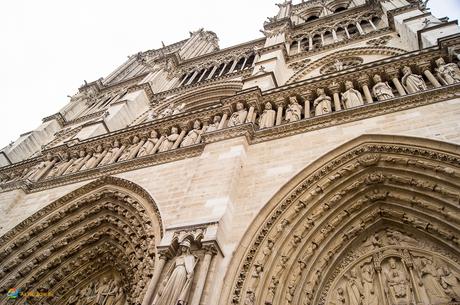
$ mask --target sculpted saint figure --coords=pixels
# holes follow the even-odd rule
[[[207,130],[206,128],[206,132],[211,132],[217,130],[221,120],[221,117],[219,115],[215,115],[213,119],[213,123],[209,124]]]
[[[317,116],[325,114],[332,112],[331,103],[331,98],[325,94],[325,93],[324,89],[320,88],[319,87],[316,91],[318,96],[314,101],[315,112],[315,116]]]
[[[104,305],[107,299],[111,292],[112,284],[112,280],[107,279],[109,278],[104,277],[98,288],[96,289],[96,293],[95,304],[100,305]]]
[[[230,127],[237,126],[245,123],[245,122],[247,115],[247,111],[245,108],[243,103],[239,102],[236,105],[236,107],[237,111],[232,113],[232,114],[229,119],[227,126]]]
[[[184,147],[199,143],[201,139],[201,135],[203,132],[203,130],[201,130],[201,123],[199,120],[195,120],[192,131],[191,129],[180,144],[180,147]]]
[[[355,268],[354,268],[350,270],[350,275],[346,275],[345,278],[347,278],[346,291],[348,295],[349,305],[360,305],[362,304],[362,300],[364,297],[364,293],[363,295],[364,290],[360,280],[359,279]]]
[[[295,96],[291,96],[290,98],[289,96],[289,102],[288,106],[286,110],[285,120],[290,123],[290,122],[294,122],[300,120],[301,118],[302,107],[298,102],[296,97]]]
[[[171,104],[167,106],[158,116],[159,119],[172,115],[174,110],[174,104]]]
[[[139,145],[140,139],[138,136],[134,136],[131,140],[131,145],[128,147],[124,149],[118,160],[118,162],[132,159],[136,154],[139,148]]]
[[[71,161],[70,160],[69,154],[68,152],[64,152],[61,156],[61,161],[56,164],[51,170],[48,175],[48,177],[53,177],[61,175],[67,168],[69,166],[70,166]]]
[[[159,139],[158,138],[158,133],[154,130],[152,130],[150,134],[150,136],[139,150],[139,151],[137,154],[138,157],[140,157],[148,155],[153,149],[157,143]]]
[[[99,164],[99,166],[110,164],[114,162],[113,158],[114,159],[118,155],[121,148],[120,149],[120,144],[118,140],[115,140],[112,146],[112,148],[110,148],[105,156]]]
[[[36,181],[42,177],[54,164],[56,161],[54,157],[49,153],[48,153],[45,160],[34,166],[27,174],[23,176],[23,179],[27,179],[31,181]]]
[[[406,66],[405,65],[402,69],[403,74],[402,81],[403,86],[404,86],[408,93],[415,93],[421,91],[428,89],[427,88],[426,84],[422,76],[415,74],[413,74],[410,67]]]
[[[275,123],[276,112],[273,109],[272,111],[272,106],[270,102],[268,102],[265,104],[265,108],[259,118],[259,128],[264,128],[273,127]]]
[[[367,264],[362,267],[362,279],[363,285],[364,297],[365,303],[364,301],[363,305],[379,305],[379,301],[378,297],[377,292],[374,286],[374,271],[373,267],[369,264]]]
[[[104,157],[105,153],[104,149],[103,149],[102,145],[98,145],[95,151],[85,164],[83,165],[82,170],[87,169],[95,168],[102,159]]]
[[[65,174],[73,173],[78,171],[83,165],[85,161],[86,153],[86,151],[82,149],[77,153],[74,155],[72,164],[67,169],[64,173]]]
[[[361,93],[358,90],[354,89],[353,83],[350,81],[346,81],[345,84],[346,91],[340,95],[342,96],[342,99],[345,105],[345,108],[348,109],[355,107],[360,106],[364,104]]]
[[[171,134],[164,139],[159,148],[159,152],[164,152],[170,150],[173,146],[175,142],[178,138],[179,136],[177,127],[172,127],[171,130]]]
[[[440,279],[442,287],[451,298],[457,301],[460,301],[460,275],[453,272],[446,266],[444,266],[439,269],[440,275]]]
[[[178,252],[178,256],[176,257],[161,286],[153,303],[155,305],[169,305],[186,304],[189,297],[190,290],[193,279],[194,271],[196,264],[196,257],[190,253],[190,243],[188,240],[184,240],[180,245]]]
[[[377,74],[375,75],[374,75],[373,79],[375,83],[372,90],[374,95],[378,100],[378,101],[382,101],[387,99],[394,98],[394,95],[390,86],[387,82],[382,82],[381,76]]]
[[[435,61],[437,66],[438,67],[434,70],[437,72],[437,75],[440,80],[442,84],[447,85],[453,84],[457,82],[460,82],[460,70],[458,66],[453,63],[446,64],[443,58],[439,58]]]
[[[391,258],[390,257],[389,264],[390,269],[385,273],[385,285],[386,283],[385,291],[388,297],[390,304],[395,305],[405,305],[410,304],[411,298],[411,294],[408,281],[406,277],[406,272],[400,269],[396,263],[395,259]]]
[[[182,105],[176,106],[173,110],[172,115],[175,115],[181,113],[185,106],[185,103],[180,104]]]
[[[438,278],[438,272],[436,268],[431,261],[425,258],[421,259],[420,277],[425,288],[431,303],[437,304],[438,303],[445,303],[450,301],[450,298],[448,298]]]

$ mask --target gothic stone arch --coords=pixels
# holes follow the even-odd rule
[[[153,272],[157,244],[162,237],[163,231],[161,216],[153,199],[144,189],[133,183],[123,179],[112,177],[105,177],[88,184],[51,203],[25,220],[0,238],[0,292],[4,297],[7,290],[14,287],[30,292],[49,292],[53,297],[34,298],[28,300],[29,304],[45,301],[49,304],[72,304],[77,300],[90,299],[112,304],[136,304],[141,301]],[[21,298],[16,304],[24,304],[26,298]],[[112,296],[107,296],[107,292],[112,292]],[[0,300],[3,305],[6,300]]]
[[[241,243],[232,260],[227,278],[229,284],[223,294],[222,304],[294,305],[348,305],[457,304],[453,300],[460,301],[460,254],[459,243],[460,215],[459,211],[460,193],[460,150],[458,146],[430,140],[397,136],[372,135],[360,137],[338,148],[310,165],[279,191],[264,208],[248,230]]]

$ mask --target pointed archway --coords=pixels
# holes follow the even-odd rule
[[[360,137],[334,150],[307,167],[279,191],[263,209],[248,230],[240,245],[249,245],[239,248],[232,260],[227,277],[230,284],[223,293],[221,304],[270,305],[286,304],[319,305],[435,304],[457,304],[460,299],[460,172],[460,148],[456,145],[418,138],[373,135]]]
[[[28,218],[0,238],[0,292],[3,296],[7,290],[14,287],[26,292],[43,293],[27,300],[29,304],[44,302],[51,304],[73,304],[78,300],[86,300],[100,303],[100,299],[105,298],[104,303],[117,304],[137,304],[141,301],[153,272],[157,245],[163,234],[162,220],[158,209],[153,199],[144,189],[133,183],[123,179],[112,177],[104,177],[82,187],[53,202]],[[16,304],[24,304],[26,297],[19,298]]]

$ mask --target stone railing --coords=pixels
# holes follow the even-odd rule
[[[38,190],[54,186],[114,173],[200,155],[205,144],[233,137],[245,135],[253,143],[264,141],[361,119],[381,114],[420,106],[454,97],[460,89],[460,71],[455,63],[446,63],[441,51],[437,48],[412,53],[388,59],[379,64],[370,64],[275,89],[262,93],[259,89],[249,90],[223,100],[220,105],[155,120],[81,142],[71,146],[63,145],[43,151],[41,156],[8,166],[0,169],[0,189],[5,190],[22,188],[28,191]]]

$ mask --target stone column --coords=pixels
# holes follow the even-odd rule
[[[196,77],[198,75],[199,71],[195,71],[190,79],[185,85],[187,85],[191,84]]]
[[[178,148],[180,144],[185,136],[187,131],[187,124],[180,125],[181,131],[179,135],[179,136],[171,148],[171,150]]]
[[[350,35],[348,31],[347,27],[344,27],[344,29],[348,39],[350,38]]]
[[[157,142],[149,154],[155,154],[166,137],[164,134],[162,134]]]
[[[431,72],[430,69],[430,63],[428,62],[422,62],[418,63],[418,66],[423,73],[434,87],[437,88],[441,87],[441,85]]]
[[[227,119],[230,112],[230,110],[226,109],[225,111],[224,109],[223,115],[219,124],[218,129],[219,130],[223,128],[225,124]]]
[[[301,94],[304,98],[304,118],[310,118],[311,106],[311,101],[313,97],[313,93],[311,90],[307,90],[302,92],[301,93]]]
[[[300,53],[301,51],[301,42],[299,39],[297,42],[297,53]]]
[[[212,77],[217,69],[218,67],[219,66],[214,66],[212,69],[212,70],[206,79],[208,79],[212,78]]]
[[[383,283],[382,276],[381,272],[382,270],[381,266],[378,266],[374,269],[376,269],[378,277],[379,285],[380,295],[381,295],[384,302],[382,305],[387,305],[385,294],[384,284]]]
[[[238,59],[235,59],[228,73],[232,73],[235,68],[236,65],[238,61]]]
[[[275,124],[276,126],[281,125],[282,121],[283,112],[284,106],[284,99],[283,97],[279,97],[275,102],[275,104],[277,108],[277,113],[276,120]]]
[[[362,88],[365,96],[366,102],[367,104],[373,103],[373,99],[369,88],[369,79],[367,75],[361,75],[358,79],[358,83]]]
[[[310,51],[313,50],[313,39],[311,35],[309,37],[309,49]]]
[[[356,22],[356,26],[360,34],[360,35],[364,35],[365,34],[359,22]]]
[[[415,277],[413,271],[413,267],[412,263],[408,263],[407,265],[409,269],[410,276],[415,289],[414,290],[415,295],[416,303],[419,304],[421,303],[422,299],[420,295],[419,289],[417,289],[416,284]]]
[[[160,277],[167,259],[167,258],[164,254],[160,254],[159,260],[157,265],[154,266],[154,272],[152,277],[150,281],[146,292],[143,300],[142,305],[151,305],[152,302],[154,297],[154,292],[158,281]]]
[[[325,44],[324,35],[325,34],[321,33],[321,41],[323,47]]]
[[[377,31],[377,28],[374,23],[373,23],[371,19],[368,20],[371,25],[375,31],[376,29]]]
[[[198,278],[193,296],[190,305],[199,305],[201,299],[209,269],[211,262],[212,259],[215,254],[217,254],[217,251],[214,245],[208,245],[210,246],[205,246],[205,255],[201,266],[199,272]]]
[[[398,78],[398,72],[397,70],[393,68],[388,68],[390,69],[386,69],[386,72],[388,76],[389,76],[396,88],[400,96],[405,96],[406,94],[406,93],[403,87]]]
[[[219,74],[219,77],[222,76],[227,66],[227,63],[225,63],[222,69]]]
[[[248,102],[249,108],[246,120],[246,123],[253,122],[253,119],[254,111],[257,106],[257,100],[252,100]]]
[[[245,57],[245,58],[240,70],[244,70],[245,66],[247,62],[248,57]]]
[[[335,111],[339,111],[342,109],[341,104],[340,98],[339,94],[340,86],[338,83],[334,82],[333,83],[329,85],[329,89],[333,94],[333,99],[334,103]]]
[[[334,42],[337,42],[338,40],[337,35],[335,29],[332,29],[332,34]]]
[[[201,82],[204,76],[208,70],[208,68],[205,68],[202,74],[198,80],[197,82]]]

